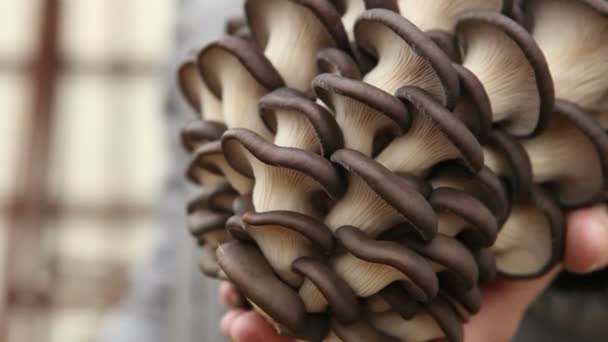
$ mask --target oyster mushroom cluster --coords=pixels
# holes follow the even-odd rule
[[[332,0],[245,0],[245,18],[227,21],[225,35],[193,54],[179,67],[178,78],[182,93],[200,117],[182,130],[183,146],[193,155],[186,176],[202,190],[187,206],[189,229],[202,249],[200,267],[206,275],[232,281],[252,305],[282,333],[306,341],[463,341],[463,324],[481,308],[480,286],[500,277],[538,278],[561,260],[564,241],[564,211],[606,200],[608,177],[608,3],[601,0]]]

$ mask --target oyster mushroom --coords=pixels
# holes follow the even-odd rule
[[[340,197],[344,191],[344,184],[338,172],[330,162],[319,155],[312,152],[294,148],[278,146],[268,142],[254,132],[243,129],[229,129],[223,136],[222,145],[225,156],[230,165],[239,172],[255,182],[253,188],[252,199],[256,214],[242,216],[245,229],[261,249],[268,261],[281,278],[296,287],[302,278],[291,270],[291,262],[301,256],[316,255],[317,251],[310,244],[315,241],[310,230],[318,232],[326,231],[325,237],[331,233],[321,222],[313,223],[314,219],[323,215],[323,203]],[[261,221],[253,218],[279,210],[285,212],[280,216],[267,217]],[[299,216],[288,222],[282,220],[285,215]]]
[[[215,184],[218,182],[227,182],[241,195],[250,193],[253,186],[253,181],[235,170],[226,160],[222,148],[221,141],[210,142],[201,146],[195,151],[193,159],[190,163],[187,172],[187,177],[199,184]]]
[[[531,163],[534,182],[548,185],[555,193],[560,203],[566,206],[580,206],[597,201],[607,186],[608,180],[608,137],[591,115],[576,105],[559,100],[555,104],[555,117],[549,124],[545,132],[538,136],[520,142],[529,156]]]
[[[209,89],[217,98],[221,99],[222,113],[225,124],[229,128],[237,127],[250,129],[267,139],[271,139],[271,134],[262,122],[258,114],[257,101],[265,94],[270,91],[283,86],[283,81],[272,65],[253,43],[234,36],[226,36],[206,46],[198,55],[197,63],[203,80]]]
[[[226,129],[225,125],[212,121],[194,120],[187,124],[182,130],[180,134],[182,144],[185,150],[191,153],[204,143],[220,139],[223,133]]]
[[[325,223],[334,231],[345,225],[354,226],[372,238],[376,237],[384,231],[400,223],[407,222],[414,228],[423,239],[428,241],[435,236],[437,229],[437,221],[433,210],[421,193],[409,182],[395,173],[391,173],[384,167],[358,151],[344,149],[336,152],[332,155],[331,160],[343,166],[349,173],[349,186],[344,195],[334,206],[325,218]]]
[[[274,144],[280,146],[300,149],[312,152],[328,157],[336,150],[343,146],[342,133],[332,114],[309,97],[304,93],[290,88],[281,88],[262,97],[259,102],[260,114],[264,122],[275,135]]]
[[[340,17],[334,6],[327,1],[309,0],[246,0],[245,10],[253,37],[284,80],[287,86],[306,92],[310,87],[310,81],[317,74],[316,55],[319,50],[328,47],[335,47],[348,51],[350,48],[347,35],[342,25]]]
[[[410,118],[403,103],[386,92],[361,81],[330,74],[321,74],[313,79],[313,86],[316,94],[334,113],[335,119],[340,127],[344,138],[344,147],[359,151],[368,156],[372,156],[374,152],[384,145],[392,137],[399,135],[410,126]]]
[[[490,101],[480,81],[472,72],[460,65],[454,63],[453,66],[458,75],[460,81],[461,97],[458,101],[453,111],[453,115],[459,118],[478,139],[482,143],[486,141],[491,131],[492,123],[492,110]]]
[[[201,77],[194,56],[189,58],[179,66],[177,73],[177,79],[179,88],[183,96],[194,110],[199,114],[200,118],[205,120],[219,123],[223,122],[222,110],[220,101],[209,89]]]
[[[392,311],[396,312],[403,318],[407,320],[413,318],[419,310],[421,304],[409,295],[399,282],[395,282],[387,286],[374,295],[370,296],[365,299],[366,305],[370,315]]]
[[[352,79],[360,80],[362,76],[360,68],[350,55],[343,51],[336,48],[326,48],[319,51],[317,55],[317,66],[320,73],[328,73]]]
[[[362,79],[367,83],[391,94],[403,86],[417,86],[425,90],[437,101],[451,110],[455,105],[460,93],[458,76],[453,68],[449,58],[433,41],[410,22],[396,13],[385,9],[372,9],[364,12],[358,19],[355,25],[355,37],[359,48],[377,59],[377,65]]]
[[[462,191],[473,196],[482,202],[490,209],[497,221],[497,226],[500,227],[508,215],[510,208],[510,200],[505,187],[498,177],[486,166],[482,167],[480,171],[476,173],[471,172],[461,165],[452,164],[450,165],[443,165],[439,168],[430,176],[429,181],[434,188],[446,187]]]
[[[219,264],[230,280],[234,282],[242,293],[252,302],[254,307],[271,321],[280,332],[294,336],[312,340],[320,340],[327,335],[329,326],[326,318],[307,314],[305,307],[297,292],[281,281],[275,274],[260,251],[254,246],[238,241],[233,241],[222,245],[217,250],[217,256]]]
[[[491,120],[515,136],[528,136],[541,131],[551,113],[554,97],[553,84],[545,58],[531,36],[514,21],[498,13],[489,11],[471,11],[460,16],[457,21],[455,33],[461,50],[462,65],[473,73],[479,80],[485,89],[491,104],[493,116]]]
[[[412,125],[408,132],[394,140],[380,152],[376,159],[381,164],[393,172],[409,173],[418,176],[425,176],[433,166],[439,163],[452,160],[458,160],[475,172],[483,166],[483,156],[480,145],[477,140],[464,124],[438,103],[427,93],[420,88],[407,86],[399,89],[396,93],[397,98],[401,98],[412,116]]]
[[[462,14],[468,11],[475,10],[490,10],[499,12],[503,6],[503,0],[439,0],[427,1],[405,0],[396,0],[400,13],[423,31],[427,32],[433,39],[440,46],[451,56],[457,57],[457,49],[455,45],[454,35],[453,35],[457,18]]]
[[[372,325],[379,330],[402,341],[413,341],[420,342],[440,340],[444,339],[451,342],[463,341],[464,335],[462,322],[458,315],[452,308],[449,303],[440,298],[436,298],[432,302],[421,308],[419,312],[413,319],[407,320],[403,319],[400,315],[395,312],[388,312],[372,316],[371,321]]]
[[[558,205],[551,196],[538,187],[534,187],[528,200],[518,200],[513,206],[511,213],[500,232],[495,244],[491,248],[496,257],[497,272],[503,276],[514,278],[530,278],[539,276],[549,270],[559,261],[563,254],[565,231],[565,226],[563,215]]]
[[[191,234],[197,241],[202,250],[199,264],[203,273],[211,277],[218,277],[219,273],[219,267],[215,255],[216,247],[230,239],[225,230],[224,226],[227,220],[231,215],[231,206],[232,202],[236,196],[235,192],[226,184],[219,185],[204,187],[202,194],[188,203],[187,209],[188,219],[188,226]]]
[[[483,147],[485,165],[497,175],[505,179],[510,186],[510,191],[514,197],[526,197],[533,183],[532,167],[530,159],[520,142],[506,133],[499,130],[494,130],[490,135],[489,139]]]
[[[553,78],[556,98],[575,103],[603,118],[602,123],[603,127],[608,127],[608,101],[606,95],[608,91],[608,81],[605,76],[608,71],[608,16],[608,3],[601,0],[533,0],[529,1],[515,0],[515,6],[519,8],[518,19],[527,26],[545,57]]]

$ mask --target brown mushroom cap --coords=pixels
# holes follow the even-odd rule
[[[260,97],[269,91],[283,86],[284,82],[272,65],[253,43],[234,36],[226,36],[208,45],[199,53],[197,63],[204,81],[214,95],[221,99],[223,117],[228,128],[241,127],[250,129],[266,138],[270,138],[270,133],[260,119],[257,110],[257,103]]]
[[[510,186],[513,197],[523,197],[527,196],[533,183],[532,166],[528,155],[520,142],[506,133],[499,130],[493,130],[490,135],[486,144],[483,148],[484,154],[484,158],[486,166],[499,176],[505,178]]]
[[[573,104],[557,100],[555,108],[555,119],[551,121],[544,134],[521,142],[530,157],[534,181],[538,183],[546,183],[556,194],[561,204],[567,206],[582,206],[597,201],[608,184],[608,136],[590,114]]]
[[[343,226],[335,232],[336,237],[351,254],[343,254],[332,259],[330,263],[339,275],[346,280],[351,287],[359,296],[366,297],[379,291],[387,285],[398,280],[408,283],[407,289],[416,300],[427,301],[435,296],[438,290],[438,282],[434,270],[427,260],[412,250],[398,243],[371,239],[357,228],[350,226]]]
[[[350,174],[350,183],[345,195],[332,209],[325,219],[325,223],[334,231],[344,225],[353,225],[370,236],[374,237],[396,224],[403,222],[409,222],[424,240],[429,240],[436,234],[437,224],[434,212],[429,204],[421,194],[408,182],[400,176],[390,172],[384,167],[358,151],[344,149],[335,152],[330,159],[345,168]]]
[[[498,273],[505,277],[516,278],[531,278],[540,276],[552,268],[561,258],[563,254],[565,231],[565,226],[563,214],[554,199],[537,186],[532,189],[530,200],[526,201],[521,200],[515,203],[508,219],[499,233],[496,243],[491,249],[495,253]]]
[[[435,270],[441,272],[448,272],[457,276],[468,290],[477,284],[479,275],[476,262],[470,251],[457,239],[439,234],[429,242],[425,243],[418,238],[411,235],[401,239],[398,242],[423,256],[433,263]]]
[[[219,265],[228,277],[249,300],[266,315],[293,334],[303,334],[310,325],[309,319],[302,301],[296,292],[277,278],[261,253],[253,246],[237,241],[233,241],[220,246],[217,251]]]
[[[314,91],[317,95],[335,114],[336,120],[343,132],[345,148],[356,149],[369,156],[374,152],[374,146],[379,139],[398,135],[410,126],[410,118],[404,105],[396,98],[380,89],[361,81],[330,74],[321,74],[313,80]]]
[[[253,36],[268,58],[283,77],[289,87],[304,91],[309,90],[311,78],[317,73],[316,60],[316,54],[318,50],[328,47],[337,47],[346,51],[350,49],[348,38],[337,11],[329,2],[320,0],[246,0],[245,9]]]
[[[361,313],[359,302],[355,294],[345,281],[332,271],[324,261],[318,259],[307,257],[298,258],[291,267],[298,273],[310,280],[319,290],[327,301],[335,318],[342,323],[349,323],[353,322],[359,318]],[[306,305],[306,298],[303,299]]]
[[[188,214],[188,227],[191,233],[198,241],[201,246],[207,242],[216,247],[227,239],[224,230],[224,226],[229,217],[232,215],[230,208],[236,195],[230,186],[226,184],[216,186],[211,186],[203,187],[203,192],[198,196],[189,202],[186,210]],[[222,234],[207,234],[219,230]]]
[[[246,194],[250,193],[253,186],[253,181],[235,170],[227,161],[222,150],[221,141],[215,141],[204,144],[195,151],[193,159],[189,166],[187,174],[191,175],[196,173],[196,170],[204,170],[211,174],[223,176],[234,189],[241,194]]]
[[[309,97],[305,93],[289,88],[281,88],[263,96],[259,102],[260,114],[264,122],[275,135],[274,142],[277,146],[291,147],[311,151],[328,157],[336,150],[343,146],[342,132],[332,114]]]
[[[456,25],[456,32],[463,54],[463,65],[475,74],[484,87],[491,103],[494,123],[498,123],[512,134],[519,136],[529,136],[542,130],[551,113],[554,100],[553,84],[547,63],[541,51],[528,33],[514,21],[496,12],[482,11],[471,11],[460,16]]]
[[[475,286],[468,288],[457,275],[449,272],[439,272],[438,277],[440,283],[441,293],[442,297],[448,301],[460,315],[463,320],[467,320],[470,316],[479,312],[481,305],[481,292],[479,287]]]
[[[199,257],[198,266],[201,272],[205,275],[212,278],[219,278],[220,276],[221,270],[217,260],[216,253],[216,248],[209,245],[202,245]]]
[[[333,237],[329,228],[319,221],[311,217],[296,212],[276,210],[259,213],[247,212],[240,217],[240,221],[234,217],[226,223],[226,227],[232,236],[243,241],[254,241],[258,246],[277,275],[290,285],[296,287],[300,285],[303,279],[301,275],[293,270],[293,261],[305,256],[320,256],[325,252],[331,251],[333,247]]]
[[[498,227],[501,227],[509,212],[510,208],[510,200],[505,187],[499,179],[490,169],[485,166],[477,173],[472,173],[460,165],[453,164],[449,165],[443,165],[434,172],[430,178],[430,182],[435,188],[440,187],[447,187],[465,191],[484,203],[493,213],[497,220]]]
[[[268,142],[254,132],[243,129],[230,129],[224,133],[222,140],[223,151],[229,164],[242,174],[256,179],[253,194],[253,201],[256,211],[281,210],[289,210],[311,214],[315,211],[310,200],[305,200],[304,196],[313,197],[317,193],[322,192],[331,199],[335,199],[341,196],[345,190],[344,181],[338,171],[329,161],[314,153],[298,149],[277,146]]]
[[[427,36],[406,19],[394,12],[384,9],[373,9],[365,12],[359,17],[355,26],[355,33],[357,44],[367,53],[379,59],[377,65],[364,77],[364,81],[373,85],[389,93],[393,93],[398,89],[404,86],[417,86],[429,92],[433,98],[449,109],[453,109],[460,94],[458,77],[451,64],[450,58]]]
[[[177,83],[182,94],[190,105],[200,116],[206,120],[218,122],[222,122],[223,118],[221,106],[219,99],[209,90],[207,86],[202,80],[194,57],[190,57],[180,65],[177,71]]]
[[[360,14],[364,12],[366,9],[383,8],[397,12],[399,11],[395,0],[330,0],[342,18],[343,25],[351,42],[354,41],[354,29],[355,23]]]
[[[317,54],[317,65],[320,72],[318,73],[328,73],[356,80],[361,80],[362,76],[361,71],[355,60],[347,53],[336,48],[326,48],[321,50]],[[363,0],[355,0],[359,2]]]
[[[180,134],[182,144],[186,151],[191,152],[204,143],[215,140],[219,140],[226,129],[225,125],[221,123],[211,121],[193,120],[183,128]]]
[[[492,283],[496,278],[497,270],[496,261],[496,257],[493,251],[489,248],[480,248],[472,251],[477,262],[479,270],[479,284],[482,285]]]
[[[498,232],[498,228],[496,218],[486,205],[478,199],[464,191],[448,187],[436,187],[428,201],[438,213],[439,231],[449,236],[455,233],[457,235],[464,230],[470,230],[477,244],[481,246],[488,247],[492,245],[496,239]],[[442,220],[442,215],[455,215],[463,221],[460,227],[451,227],[449,223],[449,219]]]
[[[398,282],[394,282],[378,292],[377,296],[383,300],[387,305],[389,309],[384,311],[391,310],[397,312],[403,319],[412,319],[419,310],[421,304],[418,302],[408,294],[407,290]]]
[[[371,318],[372,324],[378,329],[402,341],[429,341],[446,340],[450,342],[462,342],[464,335],[462,322],[449,303],[442,298],[438,297],[429,304],[421,309],[417,315],[411,320],[405,320],[395,312],[390,312],[377,315]]]
[[[608,111],[608,102],[605,97],[608,90],[608,82],[605,75],[608,71],[608,63],[606,57],[608,53],[608,3],[603,0],[535,0],[527,1],[515,0],[515,6],[519,9],[517,19],[528,27],[545,56],[554,81],[556,98],[565,100],[575,103],[589,110],[599,112]]]
[[[486,92],[478,78],[469,70],[458,64],[452,64],[458,74],[460,81],[460,87],[462,96],[455,108],[453,112],[460,120],[464,122],[471,132],[475,134],[482,143],[486,140],[491,131],[492,123],[492,111],[490,101]]]
[[[481,148],[477,140],[464,124],[432,98],[429,94],[419,88],[410,86],[401,88],[396,92],[396,96],[403,100],[413,118],[412,126],[406,134],[394,140],[376,157],[377,161],[393,172],[404,172],[416,175],[425,175],[432,167],[441,162],[457,159],[473,171],[478,171],[483,165],[483,156]]]

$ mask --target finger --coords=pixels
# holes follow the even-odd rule
[[[245,310],[238,309],[236,310],[232,310],[227,313],[223,316],[221,321],[220,323],[220,327],[221,331],[224,336],[230,336],[230,334],[231,328],[236,319],[241,315],[245,313]]]
[[[465,326],[465,334],[467,342],[504,341],[510,341],[517,329],[524,314],[529,306],[534,300],[551,282],[559,272],[562,267],[556,267],[541,278],[530,280],[499,280],[482,289],[482,306],[480,312],[472,318]]]
[[[567,220],[568,228],[566,240],[566,247],[564,259],[564,265],[567,270],[579,273],[585,273],[597,270],[602,268],[608,266],[608,209],[605,203],[594,207],[578,210],[573,212],[568,215]]]
[[[233,308],[238,308],[243,306],[244,302],[242,297],[236,288],[232,283],[224,281],[221,284],[218,290],[219,294],[220,303]]]
[[[237,318],[231,326],[230,335],[234,342],[294,342],[294,340],[290,338],[278,335],[275,329],[265,320],[261,316],[261,315],[253,311],[249,311],[237,317]]]

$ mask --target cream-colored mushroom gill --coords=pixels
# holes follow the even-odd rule
[[[493,122],[503,122],[510,131],[515,134],[524,134],[529,132],[531,127],[535,127],[539,116],[540,100],[534,70],[523,52],[516,43],[498,28],[492,25],[483,23],[466,23],[458,36],[463,50],[463,65],[475,74],[484,87],[489,98],[492,108]]]
[[[371,318],[372,325],[381,331],[402,341],[413,342],[424,342],[438,339],[445,338],[445,334],[434,318],[424,311],[420,311],[412,320],[405,320],[397,313],[395,311],[373,315]]]
[[[371,156],[373,147],[374,139],[377,133],[382,129],[388,128],[392,126],[396,127],[396,123],[379,111],[353,98],[334,93],[330,93],[334,107],[336,120],[340,127],[343,133],[345,147],[359,151],[368,156]]]
[[[320,143],[317,137],[313,126],[308,118],[303,114],[297,111],[280,109],[274,109],[277,126],[277,129],[274,141],[275,145],[301,149],[316,153],[320,153]]]
[[[229,184],[240,194],[242,195],[250,193],[253,186],[253,180],[244,176],[232,168],[225,159],[224,155],[220,153],[215,153],[217,154],[212,154],[205,157],[206,161],[216,166],[224,175]]]
[[[330,264],[332,268],[340,277],[346,281],[358,297],[367,297],[376,293],[394,281],[410,281],[409,277],[392,266],[376,263],[368,262],[356,257],[350,253],[346,253],[335,257],[330,260]],[[316,286],[310,280],[305,279],[300,288],[299,293],[306,306],[307,311],[312,312],[321,312],[325,310],[327,306],[327,301]]]
[[[561,116],[552,120],[546,130],[539,136],[522,141],[522,145],[530,157],[534,182],[539,183],[552,182],[556,188],[561,201],[574,202],[584,199],[597,192],[603,184],[603,169],[596,148],[586,135],[582,132],[570,121]]]
[[[375,237],[386,230],[401,222],[408,221],[405,217],[399,213],[375,192],[369,186],[362,178],[352,173],[349,178],[349,186],[346,193],[336,204],[325,218],[325,224],[334,231],[343,226],[348,225],[354,226],[364,232],[371,237]]]
[[[550,260],[552,251],[552,240],[550,222],[540,209],[531,204],[523,204],[519,203],[514,205],[511,214],[500,231],[497,239],[491,250],[495,253],[497,266],[498,270],[511,274],[527,274],[535,272],[539,270]]]
[[[299,286],[302,281],[302,276],[294,272],[291,267],[292,263],[300,257],[318,255],[319,251],[313,245],[310,240],[299,233],[278,225],[265,225],[261,226],[245,225],[244,229],[248,232],[250,236],[254,239],[270,265],[280,278],[292,286]]]
[[[253,131],[270,141],[272,135],[263,123],[258,113],[258,99],[269,91],[258,82],[240,62],[236,57],[218,48],[211,48],[207,53],[208,66],[213,67],[221,88],[221,95],[222,111],[225,122],[228,128],[245,128]]]
[[[467,11],[474,10],[489,10],[500,11],[503,5],[503,0],[427,0],[423,1],[417,0],[396,0],[401,14],[417,26],[423,31],[436,30],[442,30],[448,32],[453,32],[456,19],[461,14]]]
[[[535,0],[526,2],[534,21],[533,36],[544,54],[551,72],[557,98],[568,100],[589,109],[597,111],[608,111],[608,56],[608,17],[595,11],[583,1],[575,0]]]
[[[414,52],[410,45],[388,27],[378,22],[367,22],[360,30],[358,36],[358,43],[374,49],[379,62],[369,73],[364,76],[364,81],[392,94],[398,89],[406,85],[417,86],[425,90],[441,103],[445,103],[445,91],[440,79],[429,62]]]
[[[319,50],[326,47],[332,46],[332,39],[323,25],[310,9],[288,0],[269,0],[256,2],[260,5],[255,14],[264,16],[264,28],[268,35],[264,53],[282,76],[288,86],[304,91],[309,89],[312,78],[317,74],[316,55]]]
[[[432,167],[440,162],[460,157],[461,153],[436,125],[426,114],[423,110],[418,110],[414,115],[414,119],[410,130],[405,134],[392,141],[376,158],[377,161],[393,172],[398,172],[409,173],[418,176],[422,176]]]

